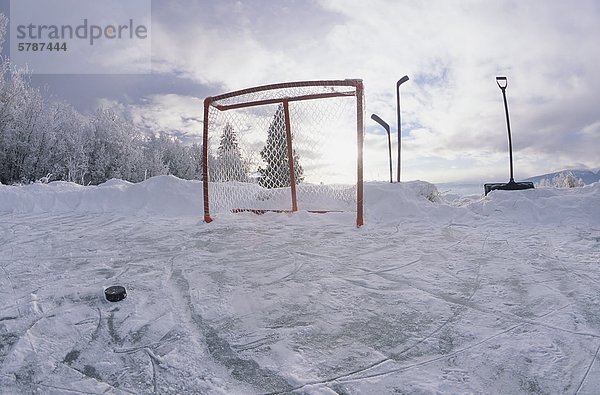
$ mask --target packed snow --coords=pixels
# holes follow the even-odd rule
[[[600,182],[579,188],[494,191],[487,196],[440,194],[434,185],[424,182],[365,184],[365,226],[355,228],[355,213],[216,214],[211,224],[202,223],[202,183],[162,175],[137,184],[114,180],[98,186],[82,186],[61,182],[15,186],[0,185],[0,388],[2,393],[162,393],[253,394],[276,393],[343,394],[368,393],[597,393],[600,383]],[[105,300],[103,290],[110,285],[126,286],[127,299],[114,303]]]

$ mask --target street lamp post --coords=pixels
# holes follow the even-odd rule
[[[400,85],[409,80],[409,77],[406,75],[396,82],[397,110],[397,130],[398,134],[397,161],[397,182],[400,182],[401,178],[401,122],[400,99]]]
[[[388,147],[389,165],[389,169],[390,183],[393,183],[392,167],[391,146],[391,137],[390,128],[389,124],[382,120],[378,115],[372,113],[371,118],[372,119],[379,124],[386,130],[388,138]]]

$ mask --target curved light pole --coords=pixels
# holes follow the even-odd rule
[[[400,182],[401,178],[401,123],[400,100],[400,85],[409,80],[409,77],[406,75],[396,82],[397,110],[397,121],[398,141],[397,164],[397,182]]]
[[[389,168],[390,182],[391,183],[393,183],[392,168],[391,146],[391,139],[390,128],[389,124],[382,120],[378,115],[372,113],[371,118],[372,119],[380,125],[386,130],[388,137]]]

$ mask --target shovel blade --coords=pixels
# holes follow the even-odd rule
[[[485,195],[494,190],[517,190],[534,189],[534,185],[533,182],[518,182],[510,181],[507,183],[490,183],[484,184]]]

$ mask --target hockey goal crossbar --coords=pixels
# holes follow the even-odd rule
[[[275,104],[285,102],[292,102],[308,100],[312,100],[328,98],[351,96],[356,96],[352,93],[324,93],[322,94],[318,94],[306,95],[294,97],[288,97],[281,99],[272,99],[250,102],[252,103],[243,103],[228,105],[215,105],[214,107],[222,111],[233,109],[244,108],[258,106],[262,105]]]
[[[290,209],[275,207],[238,208],[229,206],[229,211],[234,213],[249,212],[260,214],[271,212],[280,213],[289,213],[298,211],[297,185],[308,185],[303,183],[302,174],[294,168],[296,164],[296,141],[293,133],[296,129],[290,120],[291,103],[332,99],[350,97],[356,97],[355,123],[356,127],[356,184],[355,188],[356,208],[356,224],[360,227],[363,223],[363,151],[364,129],[363,119],[364,107],[364,91],[362,80],[356,79],[347,79],[343,80],[323,80],[301,81],[264,85],[230,92],[215,96],[204,98],[204,122],[203,126],[202,169],[204,205],[204,219],[207,223],[212,221],[210,213],[211,204],[209,190],[223,186],[218,183],[224,179],[217,177],[212,177],[209,173],[209,157],[214,158],[213,154],[209,154],[209,135],[214,136],[216,131],[208,129],[217,127],[211,124],[214,112],[221,113],[226,113],[231,110],[248,111],[254,107],[279,105],[281,109],[283,127],[287,148],[287,162],[289,166],[288,185],[291,198]],[[342,212],[346,210],[330,209],[307,209],[303,207],[302,210],[312,213]],[[223,128],[230,125],[222,123],[218,127]],[[278,184],[267,188],[279,188]],[[299,179],[294,179],[299,174]]]
[[[321,86],[336,87],[351,87],[355,88],[362,85],[362,80],[358,79],[346,79],[344,80],[321,80],[301,81],[278,83],[265,85],[234,91],[211,97],[206,97],[212,102],[253,93],[264,91],[268,91],[276,89],[311,87]],[[283,100],[284,96],[280,98]]]

